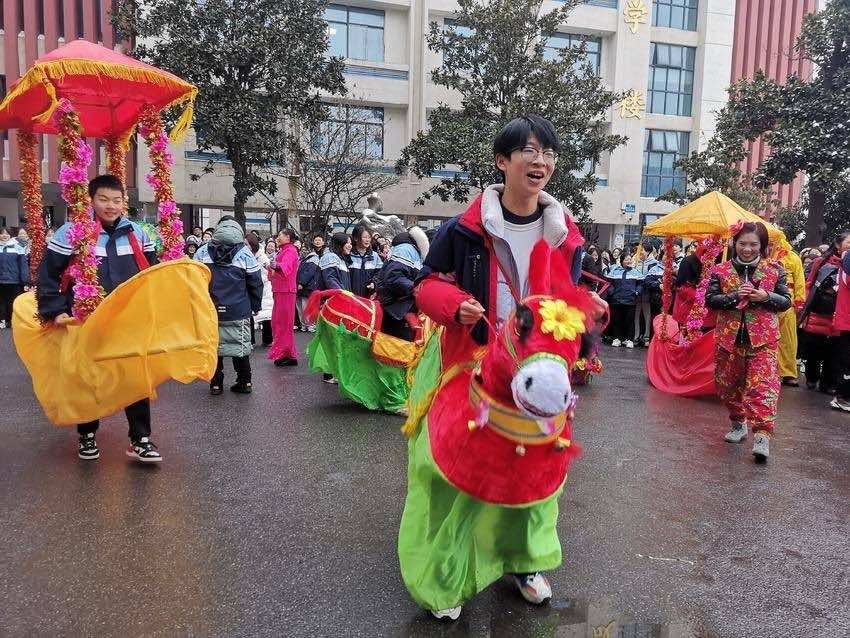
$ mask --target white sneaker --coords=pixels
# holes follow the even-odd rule
[[[614,339],[614,340],[611,345],[613,346],[611,347],[619,347],[623,344],[622,343],[620,339]]]
[[[311,333],[315,333],[316,331],[316,327],[313,325],[309,326],[308,325],[307,332]]]
[[[521,594],[526,601],[532,604],[539,605],[552,598],[552,592],[550,584],[544,574],[540,572],[523,575],[511,575]]]
[[[830,407],[833,409],[846,412],[850,412],[850,402],[844,400],[839,398],[840,397],[835,397],[830,403]]]
[[[724,441],[732,443],[739,443],[744,441],[747,437],[747,425],[733,421],[730,431],[724,436]]]
[[[1,320],[3,321],[0,321],[0,329],[6,329],[7,325],[5,320]]]
[[[634,342],[630,340],[627,340],[625,343],[625,347],[631,349],[635,348],[634,347]]]
[[[757,432],[754,437],[754,444],[752,452],[755,457],[755,460],[759,462],[765,462],[769,456],[769,444],[770,436],[763,432]]]
[[[457,620],[461,613],[462,609],[461,605],[456,607],[442,610],[432,610],[431,612],[434,617],[439,620],[446,619],[453,621]]]

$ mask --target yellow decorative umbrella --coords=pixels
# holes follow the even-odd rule
[[[685,237],[692,239],[700,239],[711,236],[729,237],[731,227],[740,221],[764,223],[767,228],[771,243],[778,243],[785,240],[784,233],[776,226],[743,208],[731,199],[718,191],[713,191],[661,218],[647,225],[643,230],[643,234],[648,235]]]

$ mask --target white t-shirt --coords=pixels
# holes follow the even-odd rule
[[[504,226],[504,238],[510,247],[517,270],[519,286],[518,293],[523,297],[528,296],[530,255],[535,245],[543,236],[543,218],[541,210],[525,219],[512,214],[503,209],[505,217]],[[500,270],[498,276],[497,321],[500,325],[517,306],[510,288]],[[504,268],[509,269],[509,264],[503,264]]]

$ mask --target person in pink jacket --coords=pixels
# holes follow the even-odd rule
[[[269,274],[273,293],[272,328],[273,342],[268,352],[268,358],[274,361],[275,366],[297,366],[299,354],[294,339],[294,330],[297,282],[296,282],[299,263],[299,255],[294,243],[297,239],[296,231],[289,229],[279,231],[276,241],[279,249],[269,270]]]

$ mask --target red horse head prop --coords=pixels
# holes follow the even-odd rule
[[[574,285],[571,280],[569,268],[560,252],[552,250],[542,239],[535,247],[530,258],[530,295],[522,300],[491,343],[481,363],[480,383],[485,392],[503,404],[514,407],[527,416],[537,420],[542,432],[551,434],[554,418],[570,411],[575,401],[570,382],[570,372],[579,354],[582,335],[591,328],[596,308],[593,300],[587,291]]]

